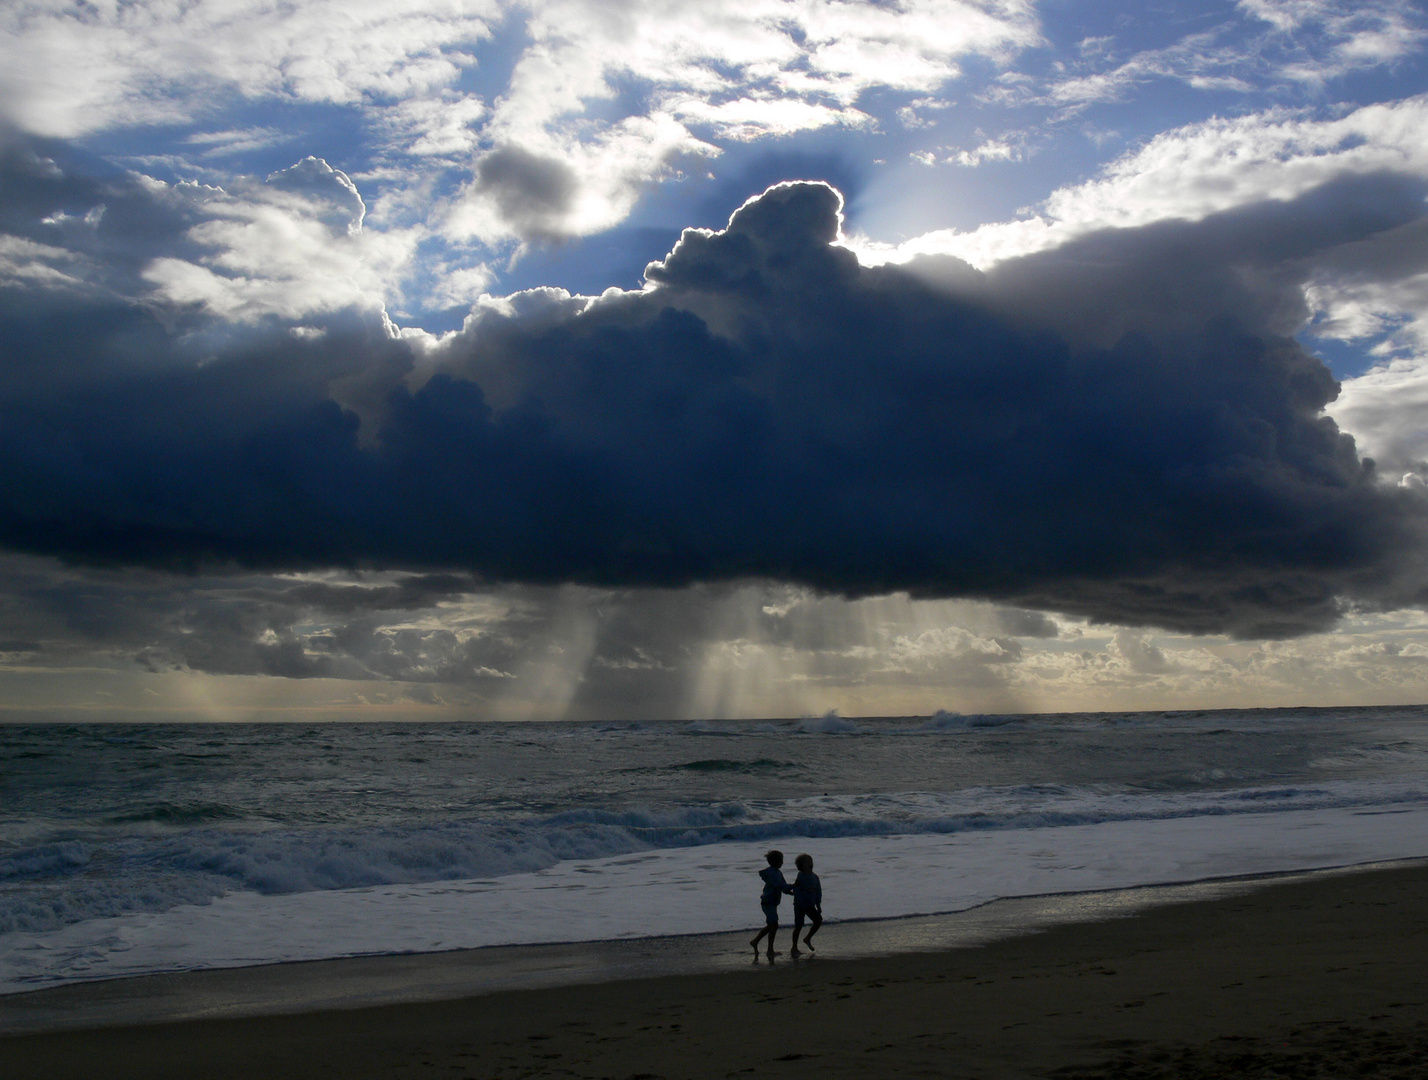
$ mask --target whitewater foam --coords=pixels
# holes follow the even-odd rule
[[[362,955],[714,932],[751,927],[759,921],[757,871],[764,844],[726,843],[562,862],[533,873],[438,883],[374,886],[267,896],[254,892],[234,892],[209,903],[86,921],[46,933],[15,932],[0,937],[0,992],[14,992],[71,981],[168,971]],[[796,837],[788,848],[813,853],[825,889],[823,950],[836,954],[837,921],[963,911],[997,898],[1088,891],[1355,864],[1422,856],[1428,831],[1428,805],[1381,813],[1345,808],[1190,818],[1148,819],[991,832],[825,839]]]

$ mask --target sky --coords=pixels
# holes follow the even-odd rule
[[[20,720],[655,719],[1394,704],[1428,700],[1428,13],[1408,1],[853,0],[405,0],[12,0],[0,9],[0,718]]]

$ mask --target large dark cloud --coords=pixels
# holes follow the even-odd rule
[[[664,587],[758,576],[844,593],[979,597],[1196,631],[1289,634],[1330,624],[1346,603],[1418,603],[1421,506],[1410,493],[1384,487],[1322,410],[1338,391],[1327,369],[1289,337],[1303,311],[1299,288],[1316,253],[1401,225],[1422,212],[1421,192],[1390,176],[1326,188],[1298,201],[1248,208],[1201,222],[1104,233],[981,275],[951,259],[865,269],[835,239],[839,197],[824,184],[780,185],[742,208],[722,233],[691,232],[647,274],[655,288],[586,302],[538,291],[483,310],[430,355],[354,315],[327,320],[325,337],[295,337],[276,324],[240,332],[168,327],[154,307],[45,286],[0,293],[5,373],[0,375],[0,543],[90,561],[187,568],[225,560],[261,567],[369,566],[471,571],[489,580]]]

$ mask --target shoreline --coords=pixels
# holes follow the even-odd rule
[[[752,930],[729,932],[379,954],[177,971],[78,981],[0,995],[0,1037],[201,1020],[223,1020],[452,1001],[505,992],[589,986],[655,978],[707,976],[742,971],[752,963],[747,939]],[[1212,903],[1273,887],[1334,877],[1419,868],[1428,874],[1428,857],[1097,890],[1000,898],[959,911],[824,923],[824,951],[803,960],[782,959],[781,964],[861,960],[972,949],[1061,927],[1130,918],[1164,906]],[[790,930],[785,923],[779,942],[786,953]]]
[[[632,978],[619,982],[501,990],[463,998],[218,1019],[196,1019],[0,1037],[8,1080],[177,1080],[198,1075],[223,1080],[425,1077],[721,1078],[733,1075],[808,1078],[922,1075],[974,1080],[1093,1080],[1365,1075],[1400,1080],[1419,1077],[1428,1047],[1428,862],[1362,867],[1245,882],[1219,896],[1147,906],[1131,916],[1072,923],[970,947],[855,958],[836,958],[832,932],[815,960],[742,966],[742,970]]]

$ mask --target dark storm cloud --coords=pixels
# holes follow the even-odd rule
[[[1241,634],[1292,634],[1332,623],[1344,603],[1401,604],[1421,601],[1421,504],[1408,492],[1385,489],[1322,410],[1338,391],[1328,371],[1288,336],[1302,310],[1299,288],[1317,252],[1402,226],[1422,211],[1421,191],[1404,181],[1379,177],[1190,224],[1108,232],[980,275],[952,259],[870,269],[836,246],[838,195],[824,184],[781,185],[743,207],[723,233],[690,232],[648,275],[658,288],[585,302],[541,291],[485,308],[430,356],[353,315],[326,320],[321,340],[270,329],[172,332],[143,307],[40,287],[3,293],[5,376],[0,379],[0,542],[77,559],[183,568],[224,560],[265,567],[373,566],[470,571],[490,580],[665,587],[759,576],[857,596],[903,589],[917,596],[974,596],[1122,622]],[[302,662],[278,637],[269,654],[232,662],[273,671]]]
[[[981,297],[1010,320],[1050,327],[1073,345],[1112,348],[1131,334],[1150,339],[1161,353],[1184,356],[1211,323],[1230,323],[1268,340],[1293,336],[1310,316],[1301,287],[1315,270],[1322,272],[1368,246],[1388,275],[1413,273],[1406,259],[1394,267],[1389,250],[1411,248],[1411,236],[1421,234],[1426,185],[1419,179],[1369,175],[1330,182],[1291,201],[1271,201],[1224,212],[1199,222],[1165,221],[1134,229],[1104,230],[1039,255],[1000,263],[979,282],[963,277],[953,287]]]

